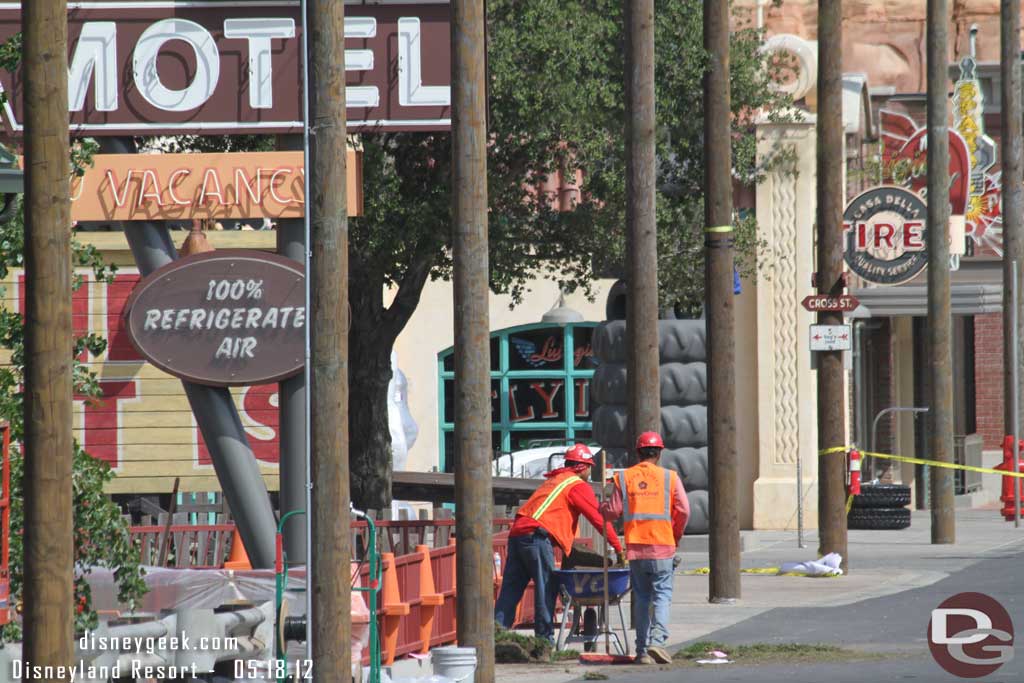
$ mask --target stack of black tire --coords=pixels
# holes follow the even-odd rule
[[[895,484],[862,485],[860,495],[854,496],[853,503],[847,518],[849,530],[898,530],[908,528],[911,523],[911,512],[907,507],[911,501],[910,486]]]
[[[661,403],[661,434],[666,446],[659,463],[678,472],[686,489],[691,511],[686,534],[708,534],[708,493],[707,404],[705,325],[703,320],[659,320],[660,395]],[[628,396],[626,363],[628,346],[625,320],[609,320],[596,328],[593,339],[593,351],[599,363],[591,384],[592,416],[595,440],[609,453],[609,461],[614,468],[631,465],[632,444],[630,440],[627,413]]]

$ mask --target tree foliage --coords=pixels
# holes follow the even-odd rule
[[[98,623],[86,577],[93,567],[105,567],[113,571],[120,603],[134,608],[146,591],[139,560],[139,550],[131,544],[128,525],[122,518],[120,508],[104,492],[105,485],[115,477],[107,464],[91,456],[75,441],[72,474],[74,527],[76,630],[94,628]],[[24,562],[23,533],[24,522],[23,487],[24,463],[20,446],[24,433],[23,415],[24,397],[24,318],[11,304],[16,298],[10,287],[0,287],[0,348],[7,352],[9,360],[0,366],[0,417],[11,424],[11,471],[10,560],[11,600],[18,603],[22,597]],[[106,340],[96,334],[77,335],[67,351],[74,356],[73,383],[75,394],[87,401],[102,401],[98,377],[81,358],[96,357],[106,350]],[[6,280],[14,269],[24,267],[24,207],[19,205],[13,219],[0,225],[0,280]],[[105,282],[112,280],[116,267],[104,264],[97,249],[75,241],[70,225],[68,231],[73,246],[73,265],[78,269],[88,269],[95,280]],[[73,146],[70,171],[80,175],[96,147],[88,142]],[[20,629],[17,623],[4,627],[4,639],[20,638]],[[72,285],[76,291],[85,284],[85,277],[75,273]]]

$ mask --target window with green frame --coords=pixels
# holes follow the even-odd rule
[[[590,440],[592,427],[591,416],[590,381],[597,363],[592,353],[591,338],[597,323],[578,323],[564,325],[533,324],[503,329],[491,333],[490,343],[492,395],[492,447],[495,455],[523,450],[528,448]],[[440,442],[439,447],[439,470],[449,472],[454,470],[454,393],[455,381],[453,347],[438,354]]]

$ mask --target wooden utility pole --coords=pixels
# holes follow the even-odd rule
[[[843,214],[845,199],[843,172],[845,163],[842,112],[842,51],[836,47],[842,45],[842,2],[838,0],[819,0],[819,45],[834,47],[819,52],[818,73],[818,106],[816,136],[817,192],[816,214],[817,244],[817,289],[820,294],[843,294]],[[841,351],[817,352],[818,445],[825,454],[819,456],[818,515],[819,519],[819,556],[834,552],[841,556],[843,569],[848,570],[845,473],[846,465],[844,454],[828,451],[847,445],[844,410],[845,379]],[[817,324],[843,325],[842,313],[818,312]]]
[[[24,411],[24,638],[22,659],[39,666],[71,666],[74,655],[72,436],[72,288],[67,65],[67,0],[35,0],[22,4],[24,47],[25,161],[25,265],[26,269]]]
[[[705,0],[703,7],[704,47],[709,56],[709,67],[704,76],[705,198],[705,284],[708,363],[708,391],[710,543],[709,600],[714,603],[731,602],[741,597],[740,570],[740,539],[737,506],[739,493],[735,419],[735,319],[733,286],[734,256],[731,133],[731,98],[729,76],[729,0]]]
[[[457,602],[457,637],[461,646],[476,648],[478,663],[475,676],[476,683],[491,683],[494,679],[494,616],[492,528],[493,506],[491,471],[491,392],[489,334],[489,286],[487,169],[485,12],[483,0],[453,0],[451,29],[452,51],[452,107],[453,129],[452,168],[454,323],[456,395],[455,418],[455,476],[457,549],[456,562],[459,598]]]
[[[658,304],[658,262],[655,202],[656,174],[655,147],[654,20],[654,0],[626,0],[624,5],[626,32],[626,180],[627,314],[629,411],[630,443],[643,431],[661,431],[660,406]]]
[[[1010,351],[1014,341],[1023,338],[1020,327],[1024,318],[1018,305],[1022,298],[1018,295],[1017,335],[1013,334],[1010,311],[1013,304],[1013,262],[1017,263],[1016,292],[1020,292],[1023,283],[1020,274],[1024,269],[1024,174],[1024,161],[1022,157],[1022,111],[1020,39],[1021,25],[1021,0],[1001,0],[1001,135],[1000,144],[1003,233],[1003,304],[1004,392],[1004,435],[1012,435],[1020,420],[1013,412],[1015,389],[1021,387],[1021,368],[1013,365]],[[1024,358],[1018,346],[1017,358]]]
[[[312,495],[310,565],[312,572],[312,651],[318,683],[348,683],[351,679],[351,558],[348,407],[349,401],[348,357],[349,312],[348,294],[347,154],[344,46],[344,3],[336,0],[306,0],[308,91],[307,133],[310,141],[309,181],[307,188],[311,251],[308,276],[310,280],[309,315],[311,391],[311,434],[310,438]]]
[[[953,384],[952,361],[952,321],[950,303],[949,184],[948,61],[948,0],[928,0],[927,7],[927,230],[928,270],[927,335],[927,367],[930,375],[929,420],[931,429],[929,450],[932,460],[953,463]],[[933,544],[955,543],[954,472],[948,468],[931,467],[931,538]]]

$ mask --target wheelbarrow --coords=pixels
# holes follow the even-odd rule
[[[588,608],[603,608],[605,599],[605,570],[598,568],[555,571],[564,608],[555,648],[561,650],[566,644],[574,642],[583,643],[588,652],[593,650],[603,632],[599,632],[595,624],[588,624],[588,620],[580,616]],[[630,572],[629,568],[608,568],[607,573],[607,597],[609,610],[613,607],[617,609],[621,628],[622,640],[610,627],[608,615],[602,620],[620,655],[628,655],[628,642],[627,629],[621,603],[623,598],[628,594],[630,587],[629,582]],[[573,620],[574,624],[583,621],[583,634],[576,636],[565,632],[570,610],[576,615]]]

